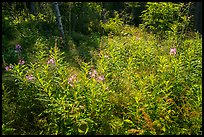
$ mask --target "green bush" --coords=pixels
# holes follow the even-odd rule
[[[190,15],[190,9],[192,4],[190,3],[185,4],[183,3],[162,2],[157,3],[155,2],[147,2],[146,6],[146,10],[143,11],[141,16],[143,23],[141,26],[149,31],[150,31],[157,34],[164,34],[164,32],[168,31],[172,31],[176,33],[180,32],[184,32],[188,30],[188,29],[192,29],[192,19]]]
[[[109,20],[105,23],[104,24],[101,20],[100,24],[102,28],[103,28],[106,33],[110,33],[110,32],[117,35],[120,34],[121,31],[124,25],[124,24],[123,20],[119,17],[119,15],[117,11],[114,11],[114,13],[115,17],[113,18],[109,18]]]

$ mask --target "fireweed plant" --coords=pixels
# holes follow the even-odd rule
[[[202,74],[202,40],[197,33],[180,41],[180,45],[171,44],[171,41],[159,41],[152,35],[141,31],[135,28],[125,27],[123,32],[131,34],[126,36],[106,36],[102,37],[104,43],[100,43],[100,50],[90,51],[92,58],[89,62],[81,61],[79,68],[71,65],[64,58],[64,54],[57,46],[52,47],[48,50],[41,50],[35,54],[35,61],[29,63],[25,60],[21,60],[17,63],[6,67],[7,73],[12,76],[14,97],[13,102],[10,106],[15,107],[15,115],[12,117],[8,117],[4,114],[10,107],[5,107],[6,102],[5,98],[10,92],[6,93],[11,85],[3,82],[3,89],[5,93],[3,96],[3,123],[8,123],[9,119],[11,122],[3,126],[11,127],[13,134],[52,134],[56,135],[97,134],[111,135],[116,134],[162,135],[173,134],[202,134],[202,88],[201,84]],[[45,47],[42,41],[38,41],[37,46]]]
[[[17,55],[17,59],[20,61],[17,63],[21,64],[24,64],[26,62],[22,59],[21,58],[21,52],[22,48],[21,45],[17,44],[16,43],[15,49],[16,50],[14,50]],[[8,65],[10,66],[5,66],[5,70],[8,71],[13,68],[13,65]],[[3,59],[4,64],[3,62],[3,64],[6,65],[4,58]]]

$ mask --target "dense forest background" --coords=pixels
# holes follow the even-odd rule
[[[202,135],[202,2],[2,2],[2,134],[9,135],[75,135],[79,134],[98,135],[113,135],[117,134],[132,135]]]
[[[80,32],[84,34],[90,33],[91,29],[95,31],[99,31],[100,27],[99,22],[102,20],[104,24],[109,18],[113,18],[115,16],[114,11],[118,12],[120,18],[124,19],[124,23],[131,25],[139,26],[143,20],[141,16],[143,11],[147,8],[146,6],[146,2],[99,2],[95,3],[79,2],[72,2],[68,3],[60,2],[59,5],[59,9],[61,14],[63,25],[65,30],[69,31],[73,31]],[[45,18],[39,22],[39,27],[47,26],[43,29],[48,29],[48,31],[54,27],[56,27],[54,8],[51,3],[35,2],[24,2],[10,3],[4,2],[2,6],[3,15],[10,15],[11,19],[15,19],[21,16],[21,18],[26,18],[31,13],[34,17],[42,13]],[[202,6],[201,2],[193,2],[190,7],[190,13],[193,17],[191,21],[192,21],[193,27],[196,31],[202,32]],[[3,33],[7,29],[6,26],[3,26]],[[3,24],[6,23],[3,17]],[[185,3],[184,8],[186,4]]]

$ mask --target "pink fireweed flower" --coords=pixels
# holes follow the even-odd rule
[[[103,56],[106,58],[108,58],[108,56],[106,55]]]
[[[6,71],[9,71],[10,67],[9,69],[9,66],[7,66],[5,67]]]
[[[28,81],[30,81],[34,79],[33,75],[27,75],[26,77]]]
[[[10,65],[9,68],[12,69],[13,67],[13,65]]]
[[[97,72],[95,69],[90,72],[89,73],[90,76],[93,77],[97,77],[95,76],[99,74]]]
[[[47,63],[50,64],[50,63],[54,64],[55,62],[53,58],[49,59]]]
[[[25,61],[23,60],[19,60],[19,64],[23,65],[24,63],[25,65]]]
[[[105,79],[103,74],[101,77],[100,75],[97,79],[97,80],[102,81],[106,80]]]
[[[76,75],[72,75],[68,80],[68,84],[73,87],[74,85],[75,80],[76,82]]]
[[[67,83],[72,87],[75,86],[70,82]]]
[[[51,58],[50,61],[53,65],[55,62],[53,58]]]
[[[22,48],[18,43],[16,46],[16,50],[20,50]]]
[[[170,48],[170,56],[172,54],[176,55],[176,48],[172,48],[171,50]]]
[[[13,68],[13,65],[9,65],[11,66],[7,66],[5,67],[6,71],[8,71]]]

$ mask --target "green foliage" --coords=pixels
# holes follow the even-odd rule
[[[137,26],[142,23],[141,20],[142,11],[146,9],[145,8],[146,2],[124,2],[125,7],[121,13],[120,14],[127,25],[128,24]]]
[[[202,100],[201,95],[202,63],[202,56],[201,39],[197,34],[192,38],[186,39],[176,46],[177,51],[176,55],[169,55],[169,49],[172,48],[168,41],[163,41],[160,46],[154,36],[145,34],[140,34],[140,38],[134,36],[126,36],[104,37],[100,47],[100,52],[93,55],[93,61],[88,63],[82,62],[79,69],[70,66],[70,64],[63,59],[64,53],[60,51],[57,47],[51,48],[48,53],[42,46],[37,47],[41,52],[34,54],[37,57],[35,62],[22,65],[15,65],[10,72],[17,88],[14,103],[19,104],[15,111],[19,114],[14,118],[13,124],[17,123],[23,126],[34,125],[35,129],[31,134],[85,134],[200,134],[201,122],[201,104]],[[28,132],[26,128],[19,129],[13,125],[7,128],[14,128],[15,134],[24,134],[24,131]],[[32,75],[33,80],[28,80],[26,76]],[[54,59],[54,64],[46,62],[51,59]],[[100,81],[99,77],[104,75],[105,80]],[[43,41],[38,41],[37,45],[43,45]],[[4,101],[3,105],[5,109],[8,104]],[[91,75],[96,70],[95,76]],[[4,87],[9,87],[5,82]],[[4,96],[3,100],[8,98]],[[3,114],[9,110],[5,110]],[[9,121],[8,118],[4,121]],[[6,133],[7,126],[4,132]]]
[[[3,22],[2,29],[3,27],[3,39],[2,44],[3,48],[2,53],[4,56],[5,62],[9,64],[10,63],[17,63],[19,59],[16,54],[15,51],[15,44],[19,44],[23,47],[22,52],[23,56],[21,57],[28,59],[28,53],[30,53],[35,46],[34,45],[39,38],[44,40],[52,38],[50,37],[46,37],[48,29],[52,29],[55,31],[52,31],[52,35],[58,35],[58,31],[56,31],[54,23],[55,21],[55,16],[53,16],[53,12],[50,6],[51,6],[50,3],[44,4],[44,7],[40,7],[43,9],[37,11],[40,12],[35,16],[31,14],[28,14],[28,11],[22,7],[21,3],[12,3],[10,6],[14,8],[9,8],[8,3],[4,3],[3,12],[2,16]],[[19,5],[19,9],[15,9],[18,7]],[[51,32],[50,34],[47,34],[50,36]],[[44,11],[46,10],[47,12]],[[49,15],[49,20],[48,18]]]
[[[70,25],[72,31],[82,32],[84,34],[89,34],[92,32],[96,32],[100,30],[100,26],[98,24],[100,23],[102,8],[100,3],[92,2],[71,2],[73,3],[68,2],[64,2],[60,5],[60,9],[62,16],[62,20],[64,23],[64,28],[68,30]],[[70,18],[69,16],[71,15],[71,20],[68,19]],[[67,7],[69,7],[69,10],[67,10]]]
[[[168,31],[172,31],[176,33],[180,32],[178,31],[186,32],[187,30],[192,28],[192,22],[190,14],[190,8],[192,4],[190,3],[185,4],[183,3],[162,2],[159,3],[151,2],[147,2],[147,6],[146,4],[147,9],[142,12],[143,14],[141,15],[143,22],[143,24],[141,24],[142,27],[154,33],[159,34],[164,34],[164,32]]]
[[[53,32],[54,36],[47,38],[46,33],[37,28],[38,24],[52,26],[52,19],[47,21],[48,16],[40,12],[35,16],[28,14],[24,14],[24,10],[19,10],[18,17],[22,16],[22,18],[11,20],[10,14],[7,8],[4,12],[4,26],[8,28],[10,27],[18,33],[14,40],[8,38],[9,34],[5,30],[3,40],[3,54],[6,62],[4,68],[2,79],[2,134],[8,135],[9,134],[16,135],[23,134],[30,135],[34,134],[39,135],[97,135],[101,134],[106,135],[177,135],[183,134],[194,135],[202,135],[202,39],[199,34],[192,32],[187,35],[183,36],[184,30],[179,35],[179,26],[188,26],[185,24],[172,24],[173,32],[167,31],[166,39],[161,39],[156,35],[150,34],[142,29],[126,25],[117,11],[114,18],[110,18],[108,22],[99,24],[109,35],[102,35],[94,30],[96,24],[92,26],[88,35],[81,33],[82,29],[85,33],[88,29],[87,23],[92,20],[88,15],[82,19],[87,21],[83,27],[78,30],[80,32],[72,31],[71,38],[64,46],[69,46],[69,51],[65,48],[61,48],[60,38],[57,31]],[[66,7],[71,5],[73,16],[77,16],[82,13],[75,12],[85,9],[84,13],[93,13],[90,16],[98,15],[101,11],[100,3],[60,3],[63,12]],[[22,48],[21,52],[17,55],[15,51],[15,44],[20,44]],[[24,59],[26,63],[22,64],[18,63],[19,59]],[[177,49],[175,55],[171,53],[173,48]],[[51,10],[50,5],[43,4],[45,7]],[[130,3],[129,6],[135,7],[138,4]],[[93,21],[99,22],[98,16]],[[67,15],[63,13],[64,18]],[[65,32],[69,31],[67,27]],[[32,27],[29,25],[33,23]]]
[[[114,18],[110,18],[106,23],[102,23],[102,20],[100,23],[101,26],[107,34],[108,31],[108,33],[110,32],[114,34],[120,34],[120,33],[122,29],[124,24],[123,20],[119,17],[119,15],[116,11],[114,12],[115,16]]]

